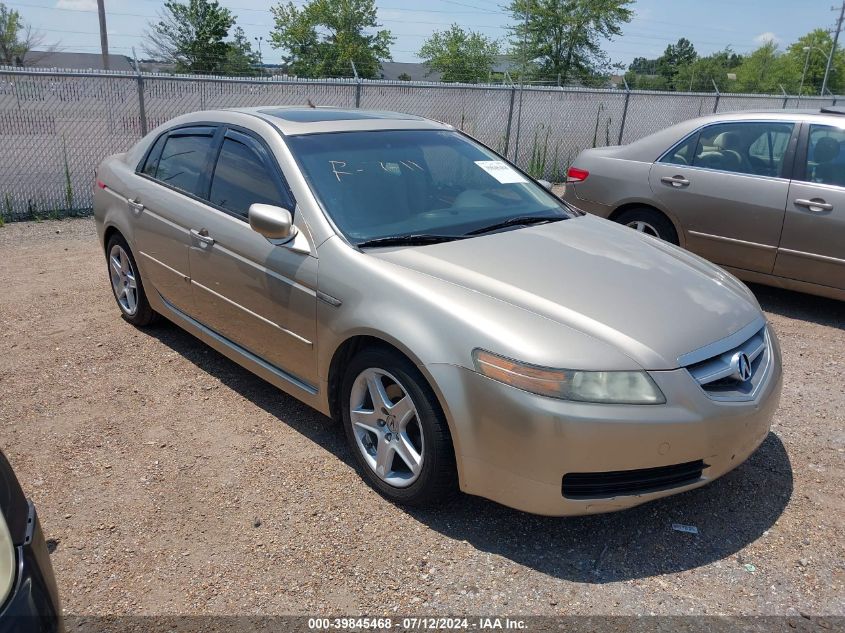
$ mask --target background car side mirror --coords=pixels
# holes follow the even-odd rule
[[[552,183],[546,180],[542,179],[538,179],[537,182],[546,189],[550,191],[552,190]]]
[[[293,223],[292,215],[290,211],[281,207],[265,204],[256,203],[249,206],[248,216],[250,227],[255,231],[269,240],[284,242],[290,240],[296,236],[297,230]]]

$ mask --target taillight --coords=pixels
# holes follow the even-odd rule
[[[96,186],[101,189],[105,190],[107,187],[105,183],[100,180],[97,180],[96,182]]]
[[[567,174],[567,182],[571,183],[584,181],[589,175],[589,171],[575,167],[569,167]]]

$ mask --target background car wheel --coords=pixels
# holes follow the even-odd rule
[[[408,505],[422,506],[443,501],[456,490],[457,477],[453,447],[447,423],[432,390],[418,370],[407,358],[392,350],[379,348],[364,350],[353,358],[346,370],[341,387],[343,421],[349,445],[367,481],[383,495],[392,501]]]
[[[106,248],[106,256],[110,280],[113,292],[124,319],[135,326],[142,327],[152,323],[157,316],[147,300],[137,265],[128,244],[122,236],[116,234],[109,239]]]
[[[676,245],[679,244],[677,233],[671,221],[664,215],[660,212],[654,209],[646,207],[637,207],[624,211],[613,219],[617,222],[623,224],[633,229],[659,238]]]

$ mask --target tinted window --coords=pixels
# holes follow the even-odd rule
[[[167,136],[156,171],[155,178],[162,182],[192,194],[199,195],[205,195],[200,189],[213,140],[211,135],[180,134]]]
[[[845,146],[845,130],[822,125],[810,125],[806,162],[805,181],[841,186],[845,186],[845,154],[843,150]]]
[[[148,155],[142,173],[152,177],[155,177],[156,172],[161,154],[163,148],[167,137],[166,134],[158,138]]]
[[[746,123],[730,123],[711,125],[701,130],[691,165],[735,173],[769,176],[780,176],[783,160],[793,129],[793,123],[769,122],[750,122]]]
[[[274,178],[266,163],[262,158],[257,147],[251,147],[255,141],[240,142],[228,137],[224,141],[213,175],[210,197],[212,203],[236,214],[246,218],[250,204],[262,203],[291,208],[288,200],[280,194]]]
[[[694,153],[698,138],[698,133],[696,132],[686,139],[680,144],[675,147],[662,157],[659,162],[683,165],[691,165],[693,161]]]
[[[520,216],[540,216],[558,219],[570,217],[570,212],[564,204],[486,148],[455,132],[426,130],[388,130],[384,131],[314,134],[288,137],[288,143],[311,186],[335,224],[352,241],[356,243],[378,238],[421,233],[454,236]]]

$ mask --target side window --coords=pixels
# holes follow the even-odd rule
[[[285,207],[291,209],[291,201],[279,191],[276,180],[262,156],[263,151],[255,141],[243,135],[229,132],[224,140],[213,175],[209,200],[214,204],[243,218],[247,219],[249,206],[255,203],[262,203]]]
[[[156,141],[151,150],[148,154],[143,168],[142,173],[151,177],[155,177],[156,172],[161,155],[167,136],[166,134],[162,134]]]
[[[845,186],[845,152],[842,151],[845,146],[845,130],[825,125],[811,125],[809,133],[806,160],[805,181],[840,186]]]
[[[213,137],[212,133],[202,134],[184,133],[180,131],[167,135],[154,177],[161,182],[195,195],[204,196],[205,191],[200,191],[204,174],[212,145]]]
[[[681,143],[677,145],[660,158],[659,162],[680,165],[692,165],[695,148],[697,146],[698,134],[697,132],[691,135]]]
[[[695,166],[735,173],[768,176],[780,176],[784,157],[794,128],[793,123],[771,122],[738,122],[711,125],[701,130],[698,143],[691,163]]]

